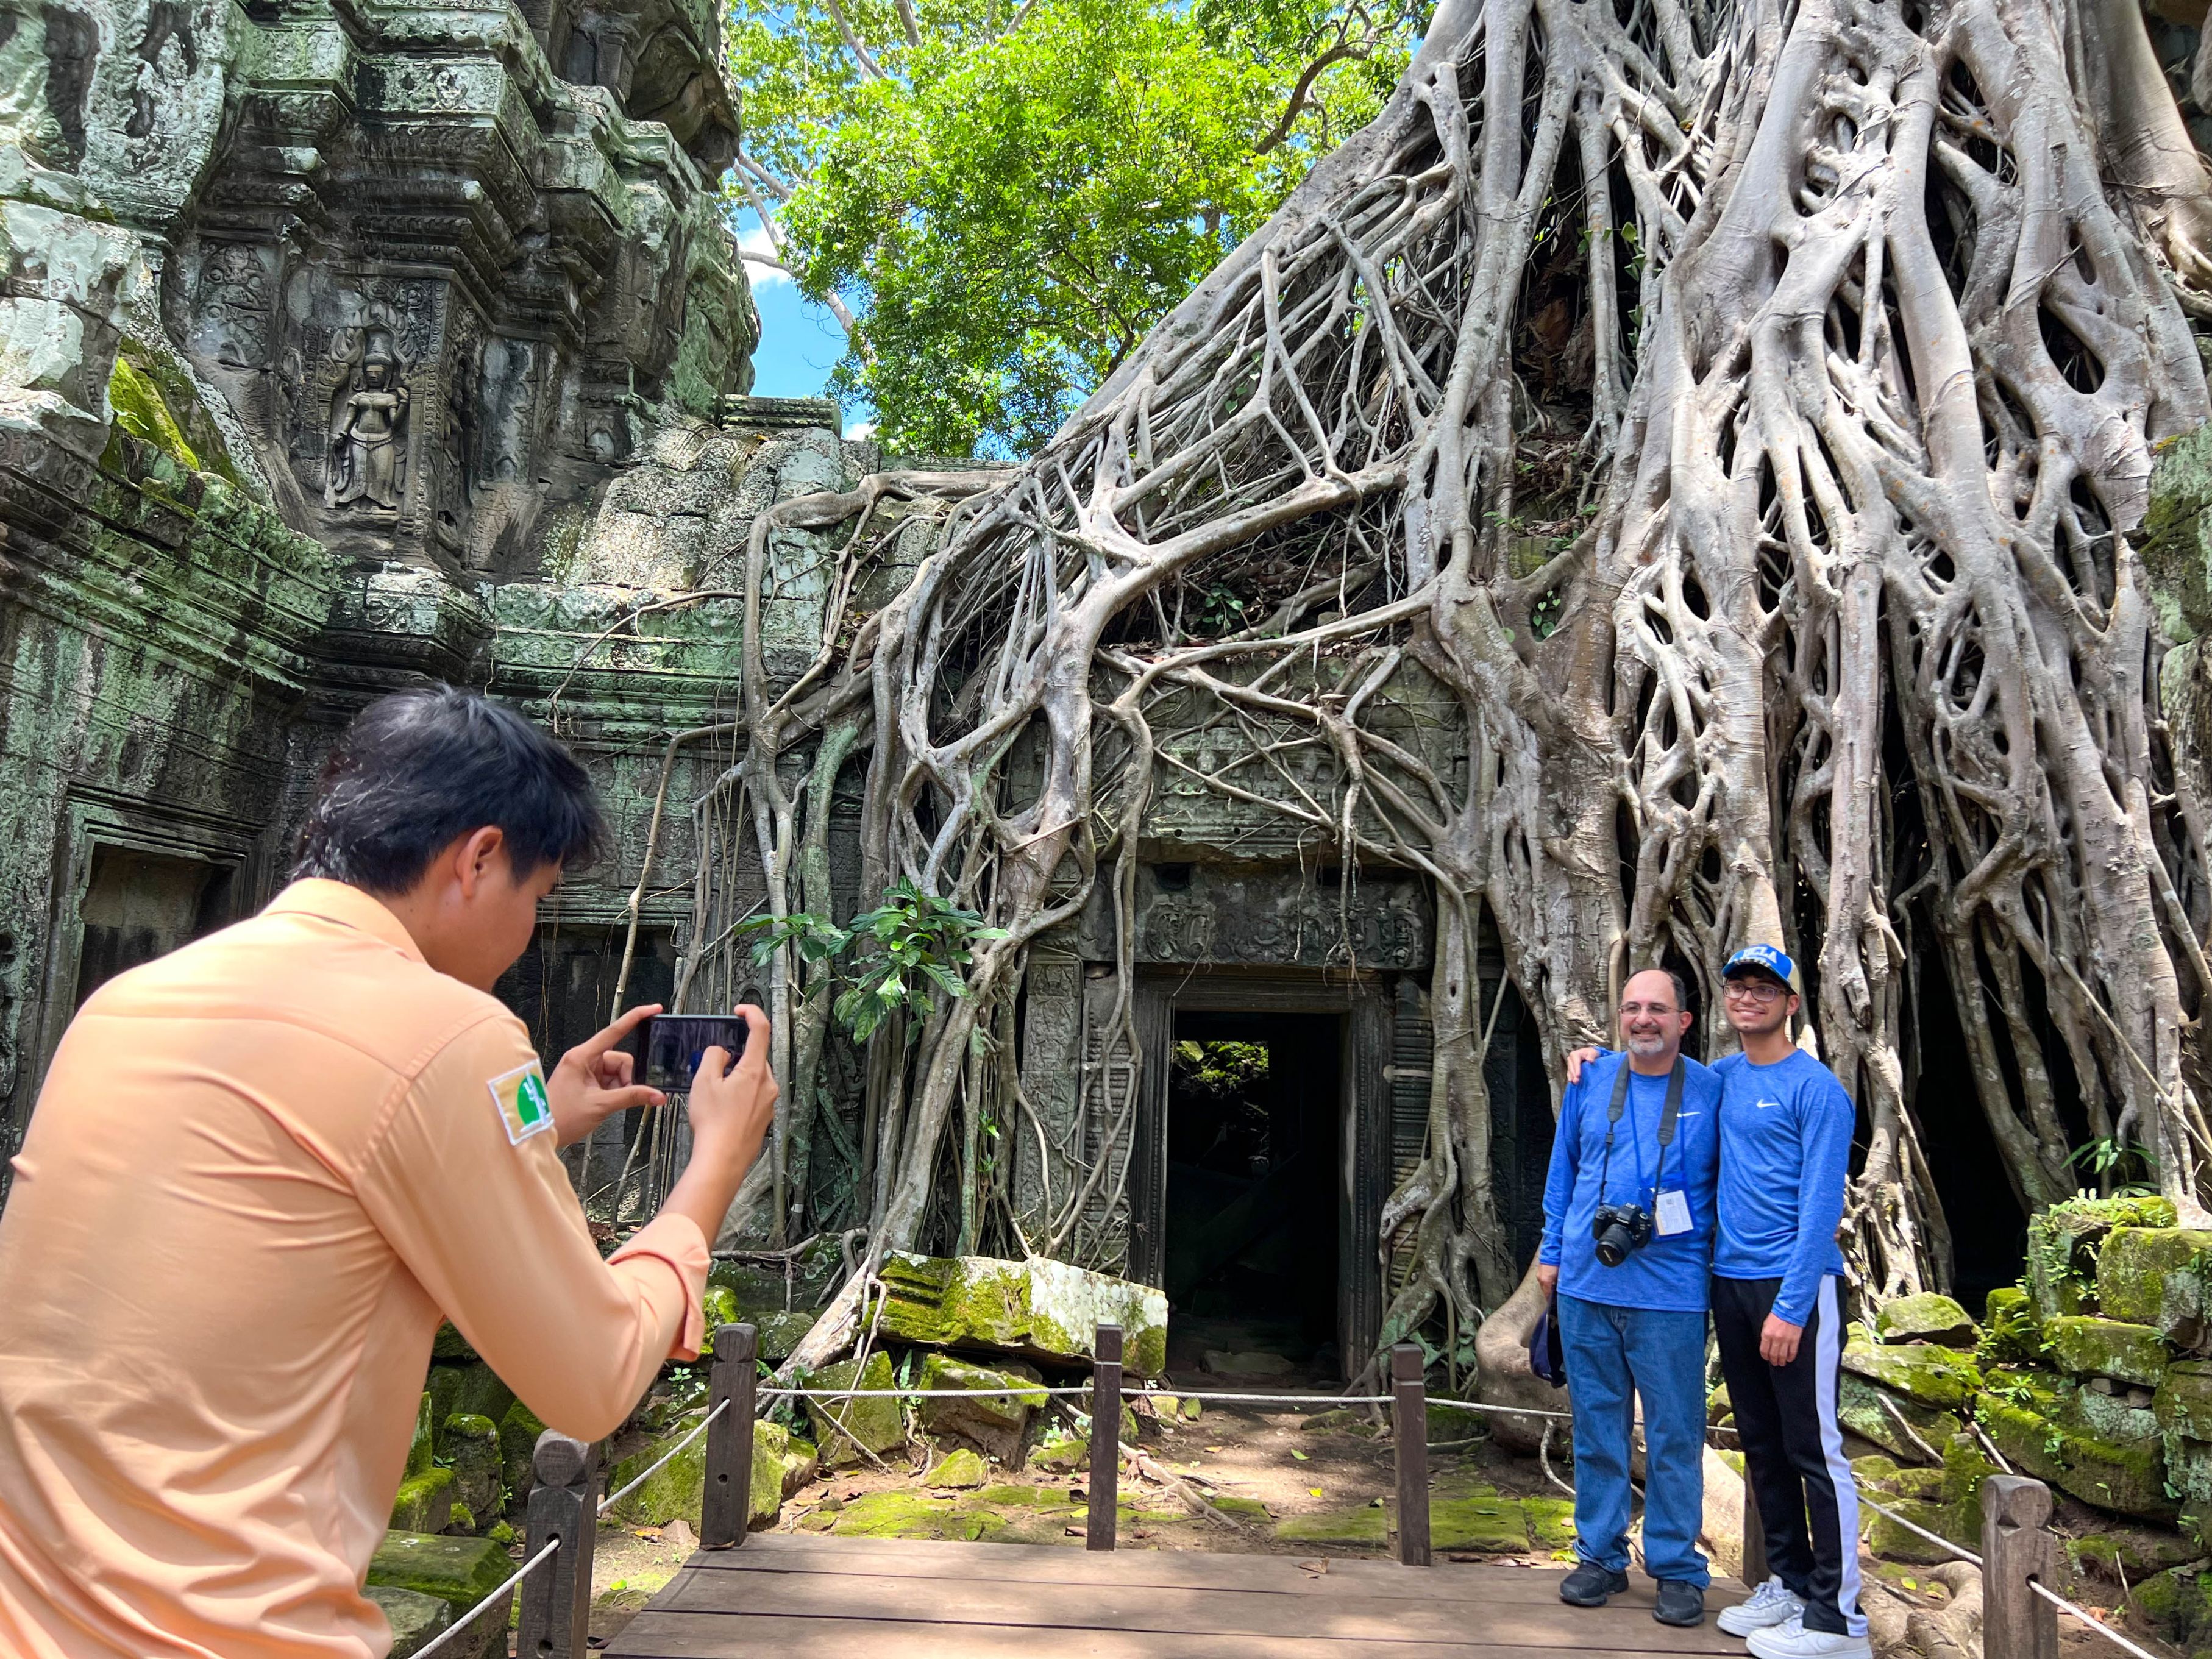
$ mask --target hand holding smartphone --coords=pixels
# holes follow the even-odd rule
[[[691,1088],[707,1048],[720,1047],[727,1053],[732,1071],[745,1048],[750,1028],[745,1019],[732,1015],[660,1015],[653,1016],[640,1027],[640,1048],[644,1084],[669,1093],[687,1093]]]

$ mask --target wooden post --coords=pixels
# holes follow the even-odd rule
[[[520,1659],[583,1659],[586,1651],[596,1523],[595,1447],[548,1429],[538,1437],[532,1457],[536,1483],[526,1508],[526,1561],[550,1543],[558,1543],[555,1555],[521,1582],[517,1653]]]
[[[732,1548],[744,1544],[749,1523],[757,1376],[757,1337],[756,1326],[744,1323],[718,1326],[714,1340],[709,1408],[728,1407],[710,1422],[707,1430],[701,1544],[706,1549]]]
[[[1408,1341],[1394,1345],[1391,1352],[1393,1425],[1398,1504],[1398,1557],[1402,1565],[1425,1566],[1431,1565],[1427,1460],[1427,1425],[1423,1356],[1419,1346]]]
[[[1740,1579],[1747,1589],[1756,1590],[1771,1575],[1767,1557],[1763,1517],[1759,1508],[1747,1454],[1743,1470],[1742,1514]]]
[[[1984,1651],[2011,1659],[2058,1659],[2057,1609],[2028,1589],[2031,1579],[2048,1583],[2055,1575],[2057,1545],[2046,1525],[2052,1509],[2052,1498],[2045,1484],[2029,1478],[2002,1474],[1987,1477],[1983,1487]]]
[[[1119,1459],[1119,1431],[1121,1407],[1123,1333],[1119,1324],[1102,1323],[1096,1327],[1091,1433],[1088,1449],[1089,1479],[1085,1548],[1091,1551],[1114,1551],[1116,1542]]]

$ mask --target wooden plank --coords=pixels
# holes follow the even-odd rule
[[[696,1572],[667,1589],[652,1605],[661,1612],[773,1618],[827,1618],[885,1625],[1024,1627],[1053,1634],[1099,1629],[1160,1635],[1342,1641],[1394,1653],[1404,1644],[1450,1645],[1469,1633],[1466,1604],[1375,1598],[1343,1592],[1322,1601],[1238,1590],[940,1580],[923,1593],[912,1577]],[[1711,1632],[1657,1626],[1644,1611],[1621,1605],[1602,1613],[1566,1608],[1554,1600],[1549,1604],[1492,1604],[1481,1615],[1481,1636],[1491,1645],[1555,1651],[1583,1651],[1602,1627],[1633,1620],[1644,1653],[1667,1655],[1718,1652]]]
[[[1279,1636],[1168,1634],[1108,1631],[1054,1631],[1047,1644],[1035,1626],[921,1625],[860,1620],[684,1613],[649,1609],[637,1617],[605,1651],[611,1659],[738,1659],[738,1656],[773,1655],[781,1659],[1031,1659],[1048,1650],[1054,1659],[1375,1659],[1376,1647],[1369,1642]],[[1646,1617],[1622,1616],[1580,1638],[1571,1650],[1602,1659],[1650,1655],[1650,1632],[1658,1628]],[[1387,1650],[1387,1659],[1528,1659],[1531,1649],[1484,1643],[1397,1643]],[[1741,1646],[1707,1626],[1705,1647],[1675,1650],[1741,1656]]]
[[[1468,1631],[1466,1605],[1364,1597],[1342,1592],[1322,1601],[1234,1590],[998,1583],[977,1580],[942,1581],[921,1601],[911,1578],[838,1576],[832,1589],[819,1576],[769,1575],[698,1575],[681,1594],[664,1595],[654,1605],[672,1611],[738,1613],[775,1616],[847,1616],[887,1622],[1029,1626],[1042,1631],[1101,1628],[1183,1635],[1266,1635],[1355,1640],[1385,1645],[1408,1641],[1450,1643]],[[1492,1604],[1484,1610],[1482,1632],[1486,1641],[1535,1648],[1579,1648],[1599,1618],[1641,1613],[1647,1650],[1654,1654],[1700,1651],[1691,1634],[1649,1622],[1647,1607],[1630,1603],[1605,1616],[1565,1607],[1554,1600],[1547,1603]]]
[[[1424,1571],[1370,1559],[1137,1550],[1099,1555],[1054,1546],[757,1534],[744,1551],[695,1554],[689,1565],[707,1571],[768,1571],[1020,1583],[1222,1589],[1327,1597],[1346,1593],[1418,1601],[1555,1603],[1563,1569],[1445,1562]],[[1742,1599],[1741,1591],[1716,1585],[1707,1600],[1713,1610]],[[1649,1609],[1650,1583],[1639,1576],[1632,1578],[1633,1604]],[[1300,1562],[1326,1564],[1321,1574],[1305,1571]]]

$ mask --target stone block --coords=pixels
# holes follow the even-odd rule
[[[870,1494],[844,1504],[838,1510],[807,1516],[807,1529],[830,1532],[841,1536],[864,1536],[978,1541],[1006,1529],[1006,1521],[996,1513],[949,1497],[931,1497],[913,1492],[894,1491]],[[1124,1522],[1133,1518],[1133,1511],[1121,1511]]]
[[[1882,1304],[1876,1314],[1875,1332],[1883,1344],[1905,1344],[1917,1341],[1949,1348],[1973,1349],[1978,1340],[1978,1332],[1963,1307],[1950,1297],[1931,1291],[1893,1299]]]
[[[442,1532],[451,1524],[455,1498],[455,1478],[452,1469],[434,1467],[421,1474],[407,1476],[402,1482],[395,1499],[391,1524],[393,1531],[428,1534]]]
[[[1929,1455],[1914,1437],[1929,1450],[1937,1450],[1964,1426],[1959,1413],[1936,1409],[1909,1397],[1895,1394],[1848,1371],[1839,1377],[1837,1399],[1839,1422],[1844,1428],[1906,1463],[1926,1463]]]
[[[442,1452],[441,1438],[445,1424],[459,1408],[457,1403],[465,1371],[465,1367],[432,1364],[428,1374],[425,1394],[428,1403],[428,1414],[434,1441],[439,1442],[438,1449]]]
[[[1965,1405],[1981,1387],[1982,1375],[1969,1358],[1952,1349],[1926,1346],[1889,1346],[1854,1340],[1844,1345],[1841,1358],[1843,1370],[1904,1397],[1937,1409],[1954,1410]]]
[[[404,1470],[406,1476],[412,1477],[426,1473],[432,1468],[436,1452],[433,1396],[426,1391],[420,1398],[416,1422],[411,1438]]]
[[[940,1354],[930,1354],[921,1368],[918,1384],[922,1390],[956,1389],[975,1391],[973,1399],[924,1399],[917,1404],[921,1424],[930,1434],[953,1437],[1011,1468],[1019,1467],[1022,1442],[1033,1413],[1044,1407],[1048,1399],[1040,1388],[1009,1394],[994,1392],[1042,1382],[1035,1368],[1018,1364],[996,1370]]]
[[[454,1477],[456,1503],[466,1506],[477,1525],[487,1525],[503,1510],[503,1469],[498,1428],[491,1419],[474,1413],[457,1413],[447,1420],[442,1438],[445,1455]]]
[[[488,1364],[480,1361],[458,1369],[459,1382],[448,1409],[448,1415],[460,1414],[479,1416],[498,1425],[515,1401],[515,1395]]]
[[[1977,1355],[1978,1363],[1985,1368],[2002,1364],[2032,1365],[2040,1361],[2042,1336],[2031,1297],[2024,1288],[2014,1286],[1992,1290],[1986,1297],[1984,1331]]]
[[[1453,1498],[1432,1498],[1430,1507],[1431,1546],[1434,1550],[1478,1553],[1523,1553],[1533,1547],[1527,1514],[1520,1500],[1491,1494]]]
[[[547,1426],[519,1400],[510,1406],[499,1420],[499,1436],[502,1465],[502,1480],[510,1504],[519,1507],[534,1485],[532,1461],[536,1442]]]
[[[2153,1408],[2160,1430],[2169,1435],[2212,1444],[2212,1361],[2186,1360],[2172,1364],[2154,1395]]]
[[[1164,1368],[1168,1315],[1164,1294],[1158,1290],[1042,1257],[1018,1261],[981,1257],[936,1258],[892,1253],[884,1261],[879,1274],[888,1291],[879,1328],[887,1337],[927,1346],[1006,1352],[1063,1364],[1083,1364],[1093,1357],[1092,1338],[1099,1322],[1118,1322],[1124,1332],[1124,1369],[1139,1377],[1157,1376]]]
[[[2156,1632],[2183,1649],[2200,1648],[2212,1638],[2212,1572],[2202,1571],[2200,1563],[2171,1568],[2136,1584],[2132,1590],[2136,1611]]]
[[[2115,1227],[2172,1228],[2177,1217],[2172,1201],[2151,1195],[2109,1199],[2073,1199],[2049,1206],[2031,1218],[2028,1227],[2027,1284],[2039,1322],[2069,1315],[2092,1314],[2099,1311],[2097,1291],[2098,1252]]]
[[[826,1401],[809,1398],[806,1407],[825,1468],[843,1468],[867,1461],[860,1448],[880,1459],[904,1445],[906,1436],[901,1401],[892,1398],[877,1397]],[[896,1387],[896,1378],[888,1356],[880,1351],[871,1356],[863,1369],[849,1359],[824,1368],[805,1379],[809,1389],[888,1390]]]
[[[388,1659],[408,1659],[450,1626],[453,1616],[452,1607],[443,1600],[412,1590],[381,1585],[366,1586],[363,1595],[382,1611],[393,1638]]]
[[[1028,1460],[1028,1467],[1033,1472],[1058,1474],[1073,1473],[1087,1464],[1088,1445],[1086,1437],[1060,1436],[1043,1441],[1032,1450]]]
[[[2119,1444],[2147,1443],[2157,1440],[2160,1431],[2151,1401],[2155,1397],[2142,1388],[2125,1388],[2096,1377],[2073,1395],[2074,1414],[2071,1425],[2094,1437]],[[2098,1386],[2099,1382],[2114,1391],[2107,1393]]]
[[[446,1602],[455,1622],[486,1598],[512,1571],[513,1565],[502,1547],[488,1539],[435,1536],[397,1530],[389,1532],[374,1555],[365,1580],[369,1586],[408,1590]],[[509,1616],[494,1609],[478,1620],[454,1650],[464,1659],[484,1659],[507,1652]],[[514,1591],[506,1593],[510,1607]]]
[[[1918,1565],[1933,1565],[1955,1559],[1942,1548],[1869,1508],[1863,1510],[1863,1535],[1869,1551],[1881,1559]],[[1886,1506],[1925,1528],[1967,1548],[1978,1551],[1981,1519],[1979,1506],[1950,1504],[1923,1498],[1900,1497],[1886,1502]]]
[[[1277,1540],[1291,1543],[1378,1548],[1389,1542],[1389,1517],[1382,1507],[1370,1504],[1354,1508],[1340,1509],[1283,1518],[1274,1524]]]
[[[972,1449],[963,1448],[948,1453],[926,1475],[923,1485],[934,1489],[958,1490],[981,1488],[988,1478],[988,1468],[980,1455]]]
[[[811,1311],[771,1312],[755,1316],[760,1358],[772,1364],[780,1364],[793,1352],[811,1328],[817,1316]]]
[[[2062,1370],[2077,1376],[2102,1376],[2154,1389],[2164,1378],[2171,1358],[2158,1331],[2148,1326],[2087,1316],[2062,1316],[2045,1322],[2044,1333],[2052,1362]]]
[[[707,1438],[702,1435],[679,1451],[608,1512],[617,1520],[632,1526],[665,1526],[681,1518],[696,1529],[702,1524]],[[783,1500],[814,1477],[817,1465],[814,1446],[772,1421],[762,1420],[754,1425],[753,1455],[749,1488],[749,1527],[757,1528],[775,1524]],[[623,1460],[609,1474],[608,1490],[618,1492],[663,1457],[696,1426],[703,1413],[694,1412],[651,1443]]]
[[[2099,1252],[2097,1278],[2100,1311],[2106,1318],[2149,1327],[2178,1347],[2202,1348],[2212,1336],[2207,1318],[2212,1306],[2212,1231],[2173,1228],[2116,1227],[2106,1238]]]

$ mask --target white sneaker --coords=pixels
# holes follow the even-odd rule
[[[1869,1638],[1809,1630],[1803,1626],[1801,1617],[1794,1616],[1778,1626],[1757,1630],[1749,1635],[1747,1646],[1754,1659],[1874,1659]]]
[[[1769,1577],[1745,1601],[1724,1609],[1717,1615],[1717,1625],[1724,1633],[1746,1637],[1753,1632],[1785,1624],[1802,1614],[1805,1603],[1778,1577]]]

